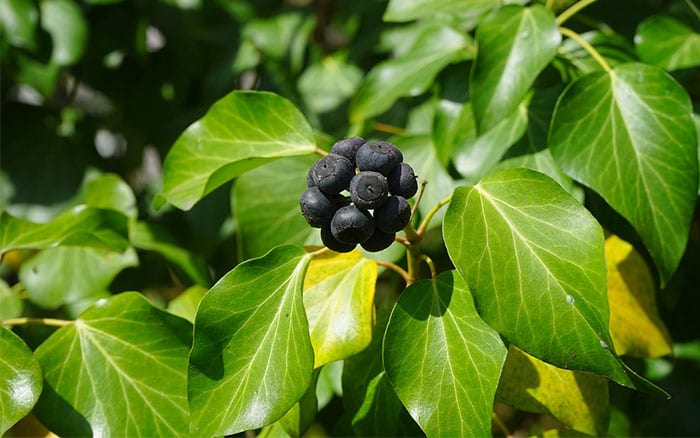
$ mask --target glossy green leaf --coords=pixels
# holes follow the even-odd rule
[[[313,422],[318,411],[318,401],[316,395],[316,383],[320,370],[316,370],[311,384],[300,400],[278,421],[287,433],[293,437],[300,437],[307,431]]]
[[[138,265],[138,257],[132,248],[120,253],[97,248],[83,247],[67,247],[47,248],[22,264],[19,273],[19,277],[28,293],[30,300],[41,307],[52,309],[64,304],[74,303],[90,296],[100,295],[107,291],[110,284],[116,275],[125,268]]]
[[[470,90],[474,113],[479,132],[486,132],[515,111],[525,97],[535,78],[553,59],[561,41],[561,37],[553,14],[539,4],[528,8],[513,5],[504,7],[483,19],[477,28],[478,53],[472,68],[470,80]]]
[[[327,56],[317,63],[313,64],[306,69],[299,78],[298,85],[299,91],[310,110],[317,113],[323,113],[334,109],[346,100],[351,97],[361,83],[363,76],[363,71],[353,64],[348,63],[338,56]]]
[[[2,320],[21,316],[23,308],[23,302],[18,291],[12,290],[4,279],[0,278],[0,320]]]
[[[392,312],[383,341],[383,358],[386,374],[403,405],[428,436],[490,436],[493,402],[501,370],[506,357],[506,349],[498,334],[477,315],[468,286],[455,271],[446,271],[433,280],[422,280],[411,285],[402,293]]]
[[[612,349],[613,345],[608,330],[609,312],[607,298],[603,230],[592,215],[552,179],[531,169],[515,168],[492,173],[475,186],[456,189],[445,216],[444,239],[451,259],[472,290],[480,315],[512,344],[542,360],[563,368],[585,370],[607,375],[620,384],[632,386],[632,382]]]
[[[383,19],[387,21],[408,21],[416,19],[423,19],[431,15],[444,13],[445,14],[468,13],[471,15],[480,15],[502,4],[497,0],[391,0],[384,14]]]
[[[67,436],[88,435],[155,436],[160,435],[187,436],[189,431],[187,396],[187,357],[191,341],[191,324],[154,307],[140,293],[128,292],[98,302],[87,310],[73,323],[55,332],[34,351],[44,372],[44,390],[34,412],[40,421],[57,434]]]
[[[311,341],[314,351],[315,367],[346,358],[365,349],[370,344],[372,333],[372,323],[374,308],[374,297],[377,275],[377,266],[375,262],[365,258],[357,251],[344,254],[326,252],[315,257],[310,264],[304,280],[304,293],[303,300],[309,324]]]
[[[562,43],[557,55],[557,59],[553,62],[553,66],[557,67],[562,74],[563,79],[567,82],[586,74],[603,70],[602,65],[589,54],[578,41],[567,37]],[[635,62],[637,58],[634,47],[628,39],[620,34],[595,30],[579,34],[582,39],[590,44],[605,60],[611,67],[628,62]]]
[[[579,199],[582,195],[579,188],[574,184],[573,180],[564,173],[554,160],[549,149],[544,149],[535,153],[517,156],[500,162],[494,167],[494,171],[507,169],[511,168],[522,167],[528,168],[544,174],[548,176],[557,182],[563,188],[573,196]]]
[[[309,226],[302,216],[299,204],[299,198],[306,188],[306,175],[313,163],[320,157],[312,155],[303,157],[293,157],[277,161],[253,170],[238,178],[233,186],[231,203],[237,227],[238,250],[241,260],[261,256],[276,246],[287,243],[299,245],[321,245],[319,230]]]
[[[7,38],[11,45],[26,48],[30,50],[34,50],[36,46],[36,28],[39,16],[36,6],[32,0],[6,0],[0,3],[0,23],[2,23],[2,30],[0,30],[4,38]]]
[[[234,91],[217,101],[202,118],[190,125],[175,142],[165,159],[163,167],[163,191],[156,203],[166,201],[182,209],[189,209],[200,199],[221,185],[244,172],[281,157],[313,153],[315,143],[312,131],[304,117],[292,103],[276,94],[265,92]]]
[[[4,435],[12,426],[31,411],[41,394],[43,381],[41,368],[24,341],[7,328],[0,327],[0,378],[0,435]]]
[[[200,304],[195,321],[194,342],[190,358],[189,397],[192,414],[192,433],[199,436],[227,435],[268,425],[280,418],[301,399],[311,383],[314,358],[302,298],[303,279],[311,257],[300,248],[292,246],[282,246],[274,249],[263,257],[249,260],[237,266],[212,287]]]
[[[563,93],[555,109],[550,134],[550,146],[552,154],[566,174],[596,191],[637,230],[656,263],[663,286],[675,270],[685,249],[698,186],[698,165],[695,130],[691,116],[691,105],[686,91],[660,68],[637,63],[620,65],[609,72],[592,73],[577,80]]]
[[[194,323],[197,309],[202,299],[207,291],[207,289],[199,285],[195,285],[187,289],[182,293],[168,303],[167,310],[171,313],[182,318]]]
[[[72,0],[43,0],[39,3],[41,14],[41,25],[52,37],[53,48],[51,56],[51,62],[60,65],[72,65],[80,60],[87,45],[89,31],[88,24],[79,5]]]
[[[649,17],[639,24],[635,36],[636,49],[642,61],[661,67],[668,71],[673,71],[700,65],[700,33],[695,32],[691,27],[680,21],[668,16],[657,15]]]
[[[401,97],[421,94],[431,85],[436,75],[446,66],[452,62],[471,55],[473,48],[471,39],[465,35],[447,26],[434,25],[423,28],[422,33],[411,48],[404,56],[381,62],[371,69],[356,94],[351,106],[350,115],[352,123],[358,123],[364,120],[382,113],[391,107],[394,102]]]
[[[65,212],[47,223],[35,223],[9,215],[6,211],[0,212],[0,254],[12,249],[43,249],[58,245],[71,246],[88,246],[123,251],[128,247],[128,219],[123,215],[114,211],[90,208],[80,205]]]

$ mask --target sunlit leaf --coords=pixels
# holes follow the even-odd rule
[[[388,5],[383,17],[387,21],[408,21],[416,19],[423,19],[434,14],[445,14],[468,13],[469,15],[478,16],[502,4],[497,0],[391,0]]]
[[[126,182],[116,174],[110,174],[106,173],[95,176],[84,183],[82,197],[85,204],[93,208],[110,209],[119,211],[130,217],[134,217],[138,214],[135,195],[132,190]]]
[[[0,320],[17,317],[21,315],[23,307],[23,303],[19,293],[19,291],[13,291],[9,286],[5,280],[0,278]]]
[[[89,30],[88,24],[78,4],[71,0],[42,0],[39,4],[41,12],[41,25],[52,37],[53,48],[50,61],[58,65],[72,65],[80,60],[87,45]]]
[[[167,310],[171,313],[182,318],[194,323],[197,309],[199,304],[207,291],[207,289],[199,285],[195,285],[187,289],[182,293],[168,303]]]
[[[311,384],[300,400],[278,421],[290,436],[297,437],[302,436],[308,429],[316,417],[318,410],[318,401],[316,395],[316,383],[320,370],[316,370]]]
[[[643,61],[663,68],[668,71],[673,71],[700,65],[700,33],[695,32],[691,27],[680,21],[668,16],[657,15],[646,18],[636,29],[635,41],[637,52]]]
[[[519,167],[523,167],[535,170],[548,176],[553,179],[568,192],[573,196],[578,198],[580,195],[580,188],[577,188],[572,179],[565,174],[554,160],[549,149],[546,148],[538,152],[530,154],[513,157],[500,162],[494,167],[493,171]]]

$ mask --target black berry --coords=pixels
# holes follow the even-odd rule
[[[412,197],[417,193],[418,187],[417,179],[413,169],[409,164],[403,162],[394,167],[394,168],[387,178],[389,186],[389,190],[391,194],[401,196],[407,199]]]
[[[388,233],[381,230],[375,227],[375,230],[371,237],[367,240],[361,243],[361,246],[366,250],[370,252],[378,252],[383,250],[389,247],[393,242],[395,238],[396,233]]]
[[[375,171],[388,176],[395,166],[403,161],[403,156],[399,149],[391,143],[383,141],[369,141],[359,148],[356,155],[356,164],[360,171]]]
[[[328,248],[332,250],[340,253],[344,253],[352,251],[355,248],[356,244],[349,244],[338,241],[332,234],[330,227],[323,227],[320,234],[323,244]]]
[[[367,211],[361,210],[353,205],[338,208],[331,221],[330,228],[333,236],[339,241],[348,244],[354,244],[361,243],[370,238],[374,231],[375,227],[372,217]]]
[[[331,153],[337,154],[343,156],[349,160],[354,166],[356,162],[355,159],[358,149],[364,144],[365,144],[365,140],[360,137],[355,136],[340,140],[333,145],[331,149]]]
[[[389,197],[385,203],[380,207],[374,210],[374,221],[376,227],[388,233],[400,231],[407,226],[410,220],[411,212],[410,206],[405,198],[393,195]]]
[[[307,185],[310,181],[323,192],[329,194],[335,194],[347,189],[351,178],[355,175],[355,167],[348,159],[340,155],[331,153],[320,159],[314,164],[310,171],[310,177],[307,177]]]
[[[328,226],[333,216],[337,209],[335,202],[319,190],[318,187],[311,187],[303,192],[299,200],[302,213],[307,222],[313,227],[319,228]]]
[[[372,171],[361,171],[354,176],[350,181],[349,190],[352,202],[359,208],[364,209],[373,209],[379,207],[386,201],[388,194],[388,182],[386,177],[380,173]]]

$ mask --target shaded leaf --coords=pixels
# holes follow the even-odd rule
[[[154,436],[158,435],[187,436],[189,429],[187,398],[187,357],[191,340],[191,324],[154,307],[139,293],[127,292],[99,301],[87,310],[73,323],[55,332],[34,351],[44,372],[44,390],[35,411],[41,422],[59,435],[91,435]]]
[[[685,249],[698,186],[698,165],[695,130],[691,116],[691,105],[686,91],[661,69],[643,64],[623,64],[608,72],[592,73],[573,82],[561,96],[554,113],[550,134],[550,147],[553,156],[566,174],[596,191],[637,230],[656,263],[663,286],[675,270]]]
[[[570,38],[566,38],[562,43],[557,55],[557,59],[553,61],[552,65],[558,67],[564,79],[570,81],[583,75],[604,69],[578,42]],[[580,37],[594,47],[610,66],[636,61],[637,57],[633,46],[628,39],[619,34],[596,31],[580,33]]]
[[[338,56],[327,56],[317,63],[311,65],[299,76],[298,88],[307,105],[313,112],[320,113],[326,112],[334,109],[353,95],[363,78],[363,71],[355,65],[346,62]]]
[[[89,31],[88,24],[79,6],[72,0],[42,0],[39,4],[41,12],[41,25],[52,37],[53,48],[51,56],[52,63],[59,65],[71,65],[76,63],[80,60],[87,45]]]
[[[302,397],[279,421],[286,432],[291,436],[298,437],[304,434],[311,425],[315,418],[318,410],[318,401],[316,395],[316,384],[320,370],[316,370],[309,387]]]
[[[0,435],[4,435],[14,424],[24,417],[32,410],[42,391],[42,370],[24,341],[7,328],[0,327],[0,370]]]
[[[384,21],[408,21],[416,19],[423,19],[435,14],[461,14],[466,13],[472,16],[478,16],[502,4],[497,0],[391,0],[388,5],[383,17]]]
[[[306,154],[314,151],[315,143],[312,131],[304,117],[291,102],[273,93],[263,92],[234,91],[217,101],[202,118],[190,125],[175,142],[165,159],[163,167],[163,190],[156,204],[166,201],[182,209],[188,210],[200,199],[221,185],[244,172],[281,157]]]
[[[455,271],[442,272],[436,279],[416,282],[404,290],[395,306],[390,318],[383,341],[383,357],[385,371],[397,395],[413,418],[429,436],[490,436],[494,396],[507,351],[498,334],[479,317],[474,307],[469,288]]]
[[[211,288],[200,303],[195,322],[194,343],[190,357],[189,392],[193,434],[201,436],[226,435],[261,427],[272,423],[280,418],[301,399],[311,383],[313,364],[313,352],[308,333],[309,329],[302,301],[303,278],[311,257],[300,248],[292,246],[282,246],[274,249],[263,257],[249,260],[238,265]]]
[[[7,0],[0,3],[0,23],[2,23],[2,33],[3,37],[8,39],[9,43],[14,46],[26,48],[30,50],[34,50],[36,46],[36,28],[39,16],[36,6],[32,0]]]
[[[658,15],[647,18],[639,24],[634,39],[637,52],[644,62],[658,66],[668,71],[673,71],[700,65],[700,34],[684,23],[669,16]]]

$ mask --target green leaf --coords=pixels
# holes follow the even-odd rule
[[[39,224],[9,215],[6,211],[0,212],[0,254],[12,249],[43,249],[58,245],[73,246],[87,246],[122,251],[128,247],[128,219],[120,213],[114,211],[88,208],[82,204],[65,212],[49,222]]]
[[[479,132],[485,132],[495,126],[505,117],[513,113],[524,98],[536,77],[553,59],[561,41],[561,37],[553,14],[539,4],[528,8],[513,5],[504,7],[483,19],[477,28],[476,36],[478,48],[478,53],[472,68],[470,80],[471,99]]]
[[[317,63],[313,64],[306,69],[299,78],[298,83],[299,91],[310,110],[316,113],[323,113],[334,109],[346,100],[352,96],[361,83],[363,76],[363,71],[353,64],[348,63],[338,56],[327,56]]]
[[[37,9],[33,1],[29,0],[5,0],[0,5],[0,22],[2,26],[1,34],[8,39],[9,43],[17,47],[22,47],[33,51],[36,47],[36,28],[38,21],[38,14]]]
[[[557,55],[557,59],[553,61],[553,65],[559,69],[565,82],[568,82],[585,74],[603,70],[601,64],[596,60],[583,48],[579,42],[567,37],[562,43]],[[594,30],[580,34],[581,38],[592,46],[605,60],[611,66],[637,61],[637,56],[633,46],[626,37],[619,34]]]
[[[263,257],[249,260],[237,266],[212,287],[200,304],[195,321],[194,342],[190,358],[189,397],[192,414],[192,433],[199,436],[226,435],[263,427],[281,418],[306,392],[311,382],[314,358],[302,298],[303,279],[311,257],[300,248],[289,245],[275,248]]]
[[[480,15],[502,4],[497,0],[391,0],[388,5],[383,17],[384,21],[390,21],[400,22],[421,19],[437,14],[458,14],[469,13],[469,15]]]
[[[32,410],[42,391],[42,370],[24,341],[7,328],[0,327],[0,364],[0,435],[4,435],[14,424],[24,417]]]
[[[636,49],[642,61],[661,67],[668,71],[673,71],[700,65],[700,34],[684,23],[668,16],[657,15],[646,18],[636,29],[635,40]]]
[[[299,204],[299,198],[306,188],[306,175],[311,166],[320,157],[313,155],[301,157],[293,157],[277,161],[253,170],[238,178],[233,186],[231,203],[237,227],[238,251],[242,260],[263,255],[272,248],[286,243],[300,245],[321,245],[319,231],[309,226],[302,216]]]
[[[10,288],[6,281],[0,277],[0,320],[18,317],[22,314],[23,306],[23,302],[18,291],[17,292]]]
[[[182,293],[168,303],[167,310],[171,313],[182,318],[194,323],[197,309],[199,304],[207,291],[207,289],[199,285],[195,285],[187,289]]]
[[[136,198],[131,188],[121,177],[115,174],[106,173],[100,174],[85,181],[82,196],[84,203],[90,207],[115,210],[121,212],[129,217],[136,217],[138,213],[136,202]]]
[[[315,257],[310,264],[304,280],[304,289],[303,300],[310,327],[310,336],[313,348],[316,368],[334,361],[344,359],[363,350],[370,344],[372,333],[372,322],[374,310],[374,295],[377,276],[377,265],[373,260],[365,259],[357,250],[344,254],[326,252]]]
[[[41,12],[41,26],[52,36],[53,47],[51,58],[52,63],[65,66],[75,64],[80,60],[87,45],[89,29],[88,24],[79,6],[72,0],[43,0],[39,3]]]
[[[469,37],[447,26],[432,25],[424,28],[412,47],[404,56],[381,62],[371,69],[357,92],[351,105],[350,116],[352,123],[358,123],[364,120],[382,113],[401,97],[418,95],[424,92],[432,83],[436,75],[446,66],[450,63],[468,56],[473,43]]]
[[[698,186],[698,165],[695,128],[691,116],[691,105],[686,91],[661,69],[643,64],[623,64],[608,72],[592,73],[573,82],[561,96],[554,113],[550,134],[550,147],[553,156],[566,174],[596,191],[638,231],[656,264],[663,286],[676,268],[685,249]]]
[[[44,390],[35,411],[41,422],[59,435],[93,435],[154,436],[159,435],[188,436],[187,373],[187,357],[191,340],[191,324],[154,307],[139,293],[127,292],[98,302],[87,310],[73,323],[55,332],[34,352],[44,372]]]
[[[279,421],[283,428],[290,436],[297,437],[302,436],[309,428],[313,422],[318,411],[318,401],[316,395],[316,384],[319,374],[319,370],[315,370],[312,382],[307,390],[302,397]]]
[[[190,125],[175,142],[165,159],[163,167],[163,192],[155,203],[166,201],[182,209],[190,209],[196,202],[219,186],[253,168],[282,157],[307,154],[314,151],[315,143],[312,130],[305,118],[291,102],[273,93],[263,92],[234,91],[217,101],[202,118]]]
[[[491,421],[494,397],[502,367],[506,357],[506,349],[498,334],[479,317],[474,306],[469,289],[466,284],[454,270],[441,273],[436,279],[416,282],[404,290],[395,306],[390,318],[383,341],[383,356],[385,371],[397,395],[413,418],[429,436],[486,436],[491,434]]]
[[[520,167],[528,168],[544,174],[556,181],[559,185],[576,198],[580,200],[581,195],[580,190],[574,183],[572,179],[567,176],[561,169],[554,160],[549,149],[544,149],[538,152],[530,154],[517,156],[500,162],[494,167],[494,171]]]
[[[514,345],[542,360],[563,368],[586,370],[606,375],[622,385],[633,386],[612,348],[613,344],[608,331],[608,309],[602,228],[589,212],[549,177],[529,169],[515,168],[492,173],[475,186],[456,189],[445,215],[444,240],[451,259],[473,292],[480,316]]]
[[[100,295],[107,291],[110,284],[116,275],[125,268],[138,265],[138,258],[135,251],[131,248],[121,253],[98,248],[82,247],[67,247],[48,248],[42,251],[21,265],[19,273],[20,280],[26,289],[32,302],[44,308],[53,309],[61,305],[75,302],[91,296]]]

